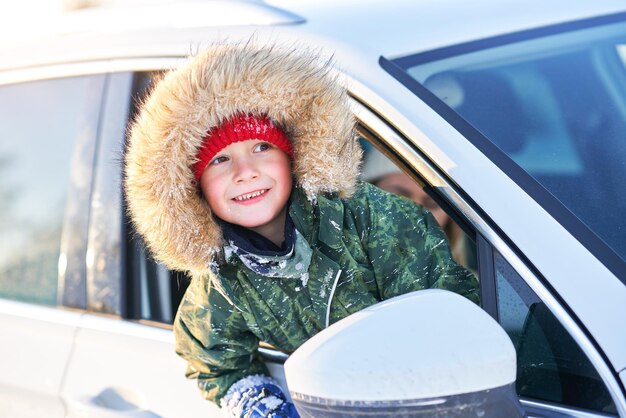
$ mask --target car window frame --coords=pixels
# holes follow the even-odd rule
[[[90,74],[78,76],[95,77],[99,82],[100,96],[90,104],[93,108],[89,110],[94,113],[97,120],[94,135],[79,135],[74,146],[74,154],[72,158],[68,198],[65,215],[63,222],[63,231],[61,241],[61,253],[60,257],[64,259],[66,266],[62,271],[59,267],[59,274],[57,296],[57,305],[82,310],[87,309],[86,268],[87,246],[93,179],[96,164],[98,143],[100,138],[100,125],[103,114],[102,102],[107,84],[107,74]],[[88,179],[78,178],[82,175],[86,175]],[[71,75],[63,78],[72,78]]]
[[[351,106],[359,124],[375,137],[373,145],[388,156],[392,156],[395,163],[401,166],[413,168],[449,205],[455,209],[476,232],[481,288],[481,303],[484,310],[497,320],[496,279],[493,263],[494,249],[510,264],[548,308],[581,348],[601,377],[620,413],[626,408],[620,386],[602,354],[574,315],[563,305],[547,282],[523,254],[472,200],[459,189],[454,184],[434,163],[381,116],[377,114],[362,100],[353,95]],[[564,405],[559,405],[523,398],[519,399],[529,412],[538,413],[536,416],[555,417],[569,416],[582,418],[612,416],[598,413],[578,410]]]
[[[92,198],[90,204],[90,215],[87,254],[86,288],[87,292],[87,311],[109,315],[122,316],[125,276],[123,267],[124,233],[125,226],[122,201],[122,158],[125,140],[126,126],[131,106],[130,94],[134,72],[121,71],[108,73],[106,93],[102,103],[103,113],[99,130],[99,137],[95,168],[94,167]]]

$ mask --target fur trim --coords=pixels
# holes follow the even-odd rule
[[[349,107],[345,90],[338,83],[330,62],[321,60],[318,54],[297,47],[257,46],[250,42],[245,44],[217,44],[193,57],[181,68],[165,75],[145,101],[130,129],[125,162],[125,191],[130,214],[137,231],[143,236],[156,259],[173,269],[201,273],[207,272],[209,264],[222,244],[222,234],[198,188],[192,169],[198,150],[208,130],[238,113],[266,114],[283,128],[292,141],[294,150],[294,173],[296,182],[312,201],[318,194],[335,193],[342,197],[349,197],[354,193],[361,157],[361,151],[354,134],[354,119]]]

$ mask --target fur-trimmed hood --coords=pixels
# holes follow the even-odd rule
[[[199,190],[191,168],[207,131],[238,113],[265,114],[281,126],[292,140],[294,151],[294,175],[297,186],[302,188],[312,201],[318,194],[335,193],[347,198],[354,192],[361,158],[361,151],[354,133],[354,119],[349,107],[346,92],[339,84],[329,62],[321,60],[317,54],[296,47],[259,46],[248,43],[215,45],[193,57],[179,69],[168,73],[155,86],[145,101],[130,128],[125,159],[125,190],[129,213],[137,231],[142,235],[155,257],[170,268],[195,273],[206,272],[213,257],[222,244],[222,234]]]

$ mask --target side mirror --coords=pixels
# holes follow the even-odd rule
[[[523,417],[524,413],[515,393],[516,355],[514,347],[505,331],[489,316],[477,306],[459,295],[444,290],[424,290],[393,298],[356,313],[334,324],[313,337],[292,354],[285,364],[286,379],[292,399],[302,418],[329,418],[351,416],[401,417]]]

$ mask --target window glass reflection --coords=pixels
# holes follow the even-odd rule
[[[544,187],[624,260],[626,260],[625,219],[622,214],[626,208],[626,196],[623,192],[623,181],[626,175],[626,143],[624,137],[626,119],[626,22],[611,24],[493,47],[422,63],[406,69],[407,73],[473,126],[512,160]]]
[[[0,297],[45,304],[55,304],[59,263],[60,243],[74,141],[81,133],[83,121],[81,115],[89,97],[89,77],[48,80],[0,87]]]
[[[616,414],[616,407],[597,372],[578,345],[543,302],[536,295],[506,260],[496,253],[495,260],[498,312],[500,323],[509,335],[517,351],[518,373],[516,384],[518,395],[591,410]]]

